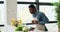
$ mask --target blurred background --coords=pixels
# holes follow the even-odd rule
[[[56,5],[55,7],[52,3],[60,1],[58,0],[17,0],[17,19],[20,20],[20,18],[23,22],[24,23],[31,23],[31,21],[33,18],[31,14],[29,12],[29,8],[27,7],[31,4],[34,4],[38,10],[44,13],[45,13],[45,14],[48,18],[50,22],[51,23],[47,23],[45,24],[48,30],[48,31],[53,32],[57,32],[58,30],[57,21],[56,23],[57,19],[56,21],[56,15],[55,11]],[[5,8],[4,3],[5,0],[0,0],[0,25],[3,24],[3,25],[7,23],[5,22],[6,18],[5,14],[6,12],[4,6]]]

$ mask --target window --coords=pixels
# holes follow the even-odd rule
[[[29,4],[18,4],[17,7],[17,19],[20,19],[18,20],[22,19],[23,23],[30,23],[33,18],[29,11],[29,7],[28,9]]]
[[[0,0],[0,1],[4,1],[5,0]]]
[[[30,4],[26,4],[26,3],[24,4],[24,3],[21,4],[17,4],[17,18],[19,20],[22,19],[23,23],[30,23],[33,18],[32,15],[29,13],[28,7]],[[55,16],[56,16],[55,9],[56,6],[52,6],[52,5],[51,6],[47,4],[47,5],[45,4],[44,5],[39,5],[38,9],[39,8],[39,11],[40,11],[46,14],[45,14],[48,17],[49,21],[56,21],[56,17]],[[58,31],[57,23],[52,23],[52,24],[45,24],[49,32],[51,31],[51,32],[55,32]],[[43,2],[51,3],[51,2],[58,2],[58,0],[45,0],[46,1],[42,0],[41,1],[39,0],[39,2],[42,2],[43,3]],[[17,0],[22,2],[26,2],[29,3],[29,2],[35,2],[36,3],[35,0],[34,1],[31,1],[31,0]],[[51,27],[53,28],[53,30],[51,30]],[[56,30],[54,30],[55,28]],[[38,4],[35,4],[38,5]],[[45,6],[44,5],[45,5]],[[33,26],[34,26],[34,25]],[[53,28],[54,27],[54,28]]]
[[[39,0],[39,2],[51,2],[49,3],[54,2],[58,2],[60,0]]]
[[[35,0],[32,1],[32,0],[16,0],[22,2],[21,4],[19,3],[19,4],[17,4],[17,10],[18,12],[17,12],[17,19],[22,19],[24,23],[25,21],[29,21],[30,22],[33,18],[30,13],[29,13],[28,8],[29,5],[32,4],[32,3],[29,4],[29,2],[35,2],[36,5],[40,6],[38,7],[40,12],[40,11],[46,14],[45,15],[48,17],[49,21],[57,21],[55,16],[56,16],[55,9],[56,6],[54,6],[52,5],[51,4],[49,5],[49,4],[43,4],[44,2],[51,3],[51,2],[58,2],[59,0],[39,0],[39,2],[42,2],[41,4],[43,4],[43,5],[39,5],[39,4],[37,4],[37,2]],[[23,2],[28,2],[24,4]],[[23,15],[25,15],[23,16]],[[31,19],[29,20],[29,19]],[[28,4],[27,3],[28,3]],[[50,5],[51,5],[51,6]],[[27,16],[28,15],[28,16]],[[31,17],[30,16],[31,16]]]
[[[16,1],[25,2],[35,2],[35,0],[18,0]]]
[[[4,24],[5,23],[4,18],[4,11],[5,13],[4,8],[4,4],[0,4],[0,24]]]
[[[57,23],[48,23],[50,24],[45,24],[48,30],[48,32],[58,32],[58,27]]]
[[[29,21],[30,22],[33,18],[31,14],[30,13],[28,8],[29,4],[18,4],[17,7],[17,19],[22,19],[24,22],[27,21],[25,22]],[[56,16],[55,9],[56,6],[47,6],[41,5],[43,6],[38,6],[40,7],[39,10],[40,11],[44,13],[46,13],[44,14],[48,17],[49,21],[56,21],[56,17],[54,16]]]
[[[44,14],[48,17],[49,21],[56,21],[56,16],[55,18],[56,15],[55,10],[56,6],[45,6],[43,5],[38,7],[41,7],[39,8],[41,12],[46,13]]]

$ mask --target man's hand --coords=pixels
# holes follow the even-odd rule
[[[38,20],[32,20],[33,25],[34,24],[38,24]]]

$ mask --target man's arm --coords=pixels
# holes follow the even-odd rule
[[[47,15],[46,17],[44,13],[42,13],[41,18],[41,22],[40,20],[39,24],[44,24],[49,22],[48,17],[47,19]]]

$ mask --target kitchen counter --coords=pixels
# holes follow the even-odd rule
[[[46,24],[47,29],[48,27],[48,32],[58,32],[58,28],[57,23],[52,23],[50,24]],[[6,31],[9,32],[15,32],[14,28],[15,30],[15,27],[14,26],[8,25],[7,25],[6,29],[7,27]],[[29,27],[35,27],[36,29],[36,25],[26,25]],[[39,31],[37,32],[42,32],[39,30],[35,29],[34,32]],[[30,31],[29,30],[29,32],[30,32]]]
[[[10,25],[8,25],[7,28],[7,32],[15,32],[15,27]],[[41,32],[41,31],[36,29],[32,32],[38,32],[36,31]],[[27,25],[28,27],[32,27],[30,26],[35,27],[36,25],[31,26],[33,25]],[[31,32],[30,30],[29,32]],[[9,27],[8,28],[8,26],[9,26]]]

